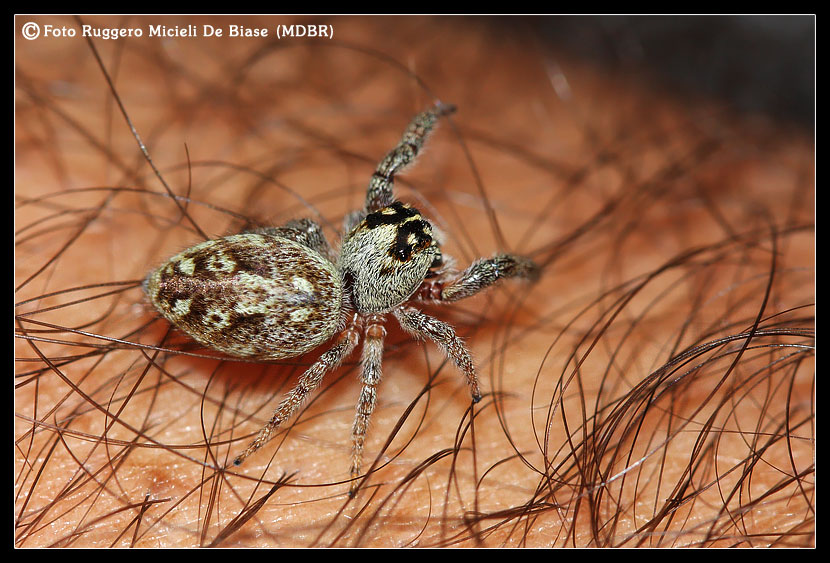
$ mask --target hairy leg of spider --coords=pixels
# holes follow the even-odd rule
[[[411,307],[400,307],[392,312],[404,329],[417,337],[431,340],[440,346],[448,356],[464,374],[470,387],[472,397],[474,402],[480,401],[481,397],[478,381],[473,362],[469,353],[461,340],[456,334],[452,326]]]
[[[538,277],[539,268],[534,262],[524,257],[506,254],[501,254],[488,259],[477,260],[469,267],[453,279],[448,280],[440,278],[426,280],[417,293],[417,299],[424,301],[451,302],[458,301],[476,294],[503,279],[518,277],[532,280]]]
[[[334,259],[334,254],[319,224],[311,219],[305,218],[302,219],[292,220],[279,227],[264,227],[245,232],[282,237],[299,243],[318,252],[323,256],[332,260]]]
[[[380,381],[382,373],[382,363],[384,339],[387,334],[383,324],[383,315],[372,315],[367,322],[365,337],[362,353],[362,387],[356,410],[352,434],[353,443],[351,468],[350,473],[352,480],[350,491],[351,496],[355,495],[359,483],[357,479],[360,475],[365,438],[376,403],[376,388]]]
[[[404,133],[398,145],[388,153],[378,165],[370,181],[367,193],[365,212],[370,213],[376,211],[392,203],[394,199],[393,193],[394,175],[414,160],[439,118],[455,111],[455,106],[439,104],[415,116]]]
[[[344,217],[343,226],[343,235],[347,234],[365,218],[366,214],[365,210],[357,210],[349,213]]]
[[[359,342],[359,332],[360,328],[357,324],[357,320],[353,320],[351,324],[342,332],[336,343],[302,374],[297,384],[283,399],[274,412],[269,422],[263,427],[247,449],[234,459],[234,465],[238,466],[248,457],[268,442],[273,432],[292,416],[305,400],[309,394],[319,386],[325,374],[335,368],[350,355]]]

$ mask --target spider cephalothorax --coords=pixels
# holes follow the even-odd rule
[[[451,326],[411,306],[417,303],[450,303],[473,295],[505,277],[534,277],[538,268],[527,258],[506,254],[478,260],[462,272],[445,270],[443,256],[430,224],[415,208],[392,197],[394,174],[413,160],[439,117],[455,111],[452,106],[439,104],[415,117],[400,142],[380,163],[371,179],[364,208],[346,216],[341,246],[337,254],[326,240],[319,225],[310,219],[294,220],[281,227],[263,229],[199,243],[169,259],[145,279],[144,288],[152,304],[171,323],[201,343],[234,357],[264,360],[294,358],[334,339],[334,344],[300,376],[300,381],[284,398],[269,421],[246,450],[234,459],[236,466],[264,445],[279,426],[292,416],[329,370],[334,369],[354,351],[363,335],[361,389],[353,430],[352,487],[349,493],[355,493],[361,469],[363,443],[376,400],[376,386],[380,383],[386,315],[391,313],[408,333],[437,343],[466,376],[474,402],[482,397],[470,354]]]
[[[349,287],[352,303],[357,312],[363,314],[388,312],[408,299],[420,286],[439,252],[437,244],[433,239],[431,225],[423,219],[417,210],[406,204],[395,202],[390,205],[368,215],[347,234],[340,251],[339,266]]]

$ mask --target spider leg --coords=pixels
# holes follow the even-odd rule
[[[352,230],[355,227],[365,218],[366,214],[364,210],[356,210],[349,213],[344,217],[343,226],[343,236],[348,235]]]
[[[534,262],[527,258],[515,255],[505,254],[499,254],[492,258],[477,260],[465,270],[452,279],[438,278],[426,279],[416,294],[416,298],[421,301],[441,302],[446,303],[458,301],[476,294],[503,279],[518,277],[532,280],[538,278],[539,268]]]
[[[279,227],[264,227],[245,232],[282,237],[296,242],[314,250],[330,260],[334,261],[334,253],[330,245],[324,235],[321,226],[312,219],[304,218],[290,221]]]
[[[356,314],[354,319],[339,336],[337,342],[301,375],[295,387],[287,393],[275,410],[271,419],[261,430],[245,451],[236,457],[232,463],[237,466],[267,443],[276,429],[292,416],[303,403],[308,395],[320,385],[325,374],[334,369],[352,353],[359,341],[359,332],[362,321]]]
[[[474,364],[469,352],[461,340],[456,334],[452,326],[411,307],[400,307],[392,312],[398,320],[403,329],[417,337],[431,340],[441,347],[448,356],[464,374],[470,387],[473,401],[477,402],[481,400],[481,394]]]
[[[366,326],[364,345],[362,351],[362,388],[356,408],[356,412],[352,434],[353,443],[351,468],[350,472],[352,480],[349,494],[353,497],[357,490],[359,483],[357,479],[361,473],[362,456],[365,438],[376,403],[376,388],[380,381],[382,373],[382,363],[384,340],[386,333],[383,323],[384,317],[380,315],[371,315]]]
[[[425,141],[438,119],[455,111],[455,106],[439,104],[415,116],[404,133],[398,145],[388,153],[378,165],[370,181],[367,193],[365,208],[365,213],[371,213],[391,204],[394,200],[393,193],[394,175],[413,161],[422,147]]]

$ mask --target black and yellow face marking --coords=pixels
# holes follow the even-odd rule
[[[375,229],[381,226],[388,225],[396,226],[395,240],[389,249],[389,255],[400,262],[406,262],[411,258],[413,253],[423,250],[432,243],[432,233],[430,224],[424,220],[417,209],[401,202],[395,202],[388,206],[365,217],[365,224],[368,229]]]

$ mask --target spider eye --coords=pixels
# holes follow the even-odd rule
[[[392,249],[392,255],[400,261],[402,262],[406,261],[410,258],[411,254],[411,247],[407,246],[401,247],[397,246]]]
[[[423,219],[417,209],[400,202],[396,202],[376,212],[367,215],[364,221],[365,226],[370,230],[378,229],[384,226],[394,226],[394,238],[388,252],[390,256],[400,262],[409,261],[414,253],[422,252],[432,244],[431,227],[428,222]]]
[[[430,246],[432,242],[432,238],[429,233],[429,224],[425,221],[421,219],[412,219],[398,225],[395,240],[390,250],[390,254],[402,262],[409,260],[414,252],[421,252]]]
[[[432,263],[429,268],[433,269],[438,268],[443,265],[443,256],[440,249],[435,245],[435,255]]]

